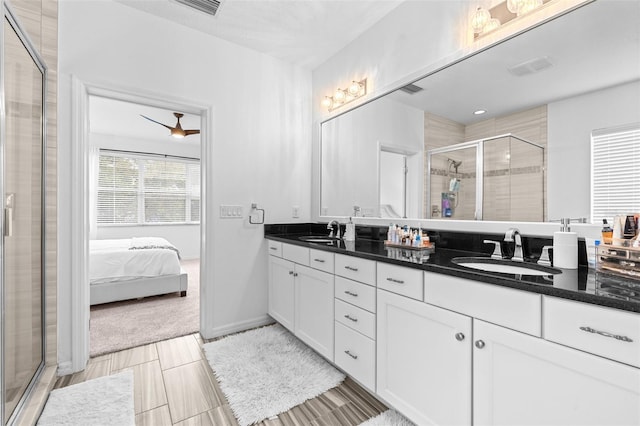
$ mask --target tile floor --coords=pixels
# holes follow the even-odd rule
[[[203,425],[238,425],[201,349],[203,342],[199,334],[185,336],[91,358],[85,371],[58,378],[54,388],[59,388],[121,371],[130,368],[134,370],[134,401],[137,425],[150,425],[154,426],[171,425],[190,426]],[[341,385],[278,416],[261,422],[260,426],[316,425],[355,426],[383,411],[387,408],[353,381],[347,378]]]

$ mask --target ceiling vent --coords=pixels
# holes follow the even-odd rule
[[[412,83],[409,84],[404,86],[399,89],[406,93],[412,95],[425,89]]]
[[[185,5],[205,13],[212,16],[215,16],[223,0],[175,0],[178,2]]]
[[[512,74],[516,76],[522,76],[539,72],[554,65],[553,64],[548,56],[532,59],[517,65],[508,68],[508,71]]]

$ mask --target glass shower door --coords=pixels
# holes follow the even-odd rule
[[[4,313],[2,328],[3,425],[7,423],[19,406],[23,397],[43,365],[44,354],[43,305],[43,213],[44,87],[45,71],[37,57],[20,36],[18,28],[9,15],[5,14],[3,34],[3,83],[5,111],[4,116],[2,170],[2,192],[4,207],[4,217],[2,257],[2,302]]]

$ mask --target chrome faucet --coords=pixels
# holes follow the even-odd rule
[[[511,228],[505,233],[504,242],[515,242],[515,246],[514,253],[511,259],[513,261],[520,262],[524,262],[522,243],[521,236],[517,228]]]
[[[334,237],[339,239],[340,237],[340,225],[338,221],[334,219],[329,222],[326,229],[330,230],[329,238],[333,238]],[[334,225],[335,227],[335,231],[336,231],[334,236]]]

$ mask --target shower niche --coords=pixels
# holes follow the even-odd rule
[[[435,219],[509,221],[515,218],[520,221],[543,221],[545,213],[544,196],[544,148],[513,134],[506,134],[447,146],[427,151],[427,179],[425,199],[425,210],[427,217]]]

